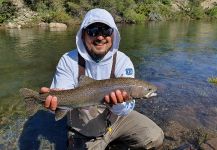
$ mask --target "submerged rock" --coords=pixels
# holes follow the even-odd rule
[[[6,28],[10,28],[11,29],[16,28],[20,29],[21,27],[22,26],[16,23],[9,22],[8,24],[7,22],[6,26],[5,24]]]
[[[51,28],[67,28],[67,25],[62,23],[50,23],[49,26]]]
[[[65,31],[67,29],[67,25],[62,23],[50,23],[49,26],[49,30],[52,31]]]
[[[186,144],[183,144],[175,149],[176,150],[197,150],[193,145],[189,143],[184,143]]]
[[[45,28],[49,27],[49,23],[42,22],[37,25],[40,27]]]
[[[215,138],[211,138],[213,139],[208,140],[204,143],[201,145],[201,149],[208,150],[215,150],[217,147],[217,137]]]
[[[154,12],[150,12],[148,16],[148,20],[151,21],[162,21],[163,20],[162,16],[158,13]]]

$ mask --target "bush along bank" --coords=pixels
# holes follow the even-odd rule
[[[51,22],[55,22],[64,23],[68,25],[73,24],[79,23],[82,18],[87,11],[93,8],[103,8],[111,12],[114,17],[116,22],[133,23],[141,23],[147,21],[177,20],[183,20],[190,19],[188,20],[217,19],[217,7],[216,3],[210,3],[210,7],[203,7],[204,1],[200,0],[159,0],[105,0],[101,1],[97,0],[0,0],[0,23],[12,23],[23,26],[29,26],[37,24],[40,22],[50,23]]]

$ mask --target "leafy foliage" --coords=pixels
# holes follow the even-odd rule
[[[164,20],[169,20],[175,18],[179,18],[202,19],[208,16],[213,18],[217,18],[217,6],[209,10],[204,11],[200,4],[204,0],[188,0],[188,5],[183,7],[180,12],[175,12],[171,9],[173,0],[24,0],[26,5],[30,7],[32,10],[37,11],[40,16],[42,21],[49,22],[56,21],[61,22],[65,22],[70,19],[74,19],[81,20],[87,11],[93,8],[103,8],[109,11],[113,15],[115,19],[121,22],[135,23],[139,23],[149,19],[149,17],[154,15],[150,15],[155,13],[155,16],[159,16]],[[6,7],[5,4],[3,9],[3,3],[9,0],[0,0],[0,12],[1,10],[0,18],[0,22],[9,18],[14,15],[14,10],[12,6],[8,6],[9,2]],[[10,8],[5,9],[7,7],[12,7]]]
[[[201,0],[190,0],[189,3],[189,10],[190,10],[188,14],[190,17],[199,20],[197,19],[202,19],[204,17],[205,13],[203,10],[201,5],[199,4],[203,1]]]
[[[12,2],[8,1],[1,0],[0,3],[0,23],[2,23],[7,20],[14,16],[16,11],[16,7],[14,6]]]
[[[131,8],[127,9],[124,11],[124,14],[125,22],[132,23],[139,23],[145,20],[145,16],[143,14],[139,14],[134,11],[134,9],[129,9]]]
[[[205,14],[202,8],[203,7],[192,7],[190,14],[191,18],[197,19],[198,20],[204,18]]]
[[[212,18],[217,19],[217,6],[216,6],[211,9],[206,11],[206,14]]]
[[[171,0],[162,0],[162,4],[166,5],[170,5],[171,4]]]
[[[200,4],[201,4],[202,0],[189,0],[188,5],[181,9],[183,10],[181,12],[182,16],[189,16],[189,18],[194,19],[198,19],[196,20],[203,19],[205,16],[205,12]]]
[[[75,18],[79,18],[83,17],[86,12],[92,8],[93,8],[91,4],[88,0],[68,0],[70,1],[65,1],[65,5],[66,11],[69,15]]]

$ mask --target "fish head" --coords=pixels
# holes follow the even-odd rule
[[[139,84],[136,84],[131,87],[130,94],[133,98],[149,98],[157,95],[156,90],[157,92],[157,87],[152,84],[144,82],[143,83],[139,82]]]
[[[148,86],[146,85],[147,86],[143,86],[143,97],[145,98],[149,98],[155,96],[157,96],[156,90],[157,92],[157,87],[151,84],[148,84]]]

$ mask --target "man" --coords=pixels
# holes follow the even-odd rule
[[[105,149],[108,144],[113,141],[121,142],[133,149],[145,149],[156,148],[162,144],[164,136],[162,131],[155,123],[145,116],[133,110],[135,105],[135,100],[126,102],[124,101],[128,99],[128,95],[125,91],[117,90],[105,95],[105,100],[106,106],[94,106],[76,109],[74,109],[68,114],[69,138],[68,148],[77,149],[82,149],[101,150]],[[79,86],[79,79],[81,75],[84,75],[97,80],[107,79],[113,77],[130,77],[134,78],[134,68],[130,59],[123,53],[118,50],[120,39],[119,32],[113,18],[110,13],[103,9],[98,9],[98,8],[89,11],[86,15],[76,36],[76,41],[77,49],[64,54],[57,65],[56,72],[50,89],[43,87],[40,92],[48,92],[54,88],[57,89],[72,89]],[[45,107],[55,110],[58,104],[58,99],[54,96],[47,96],[45,103]]]

